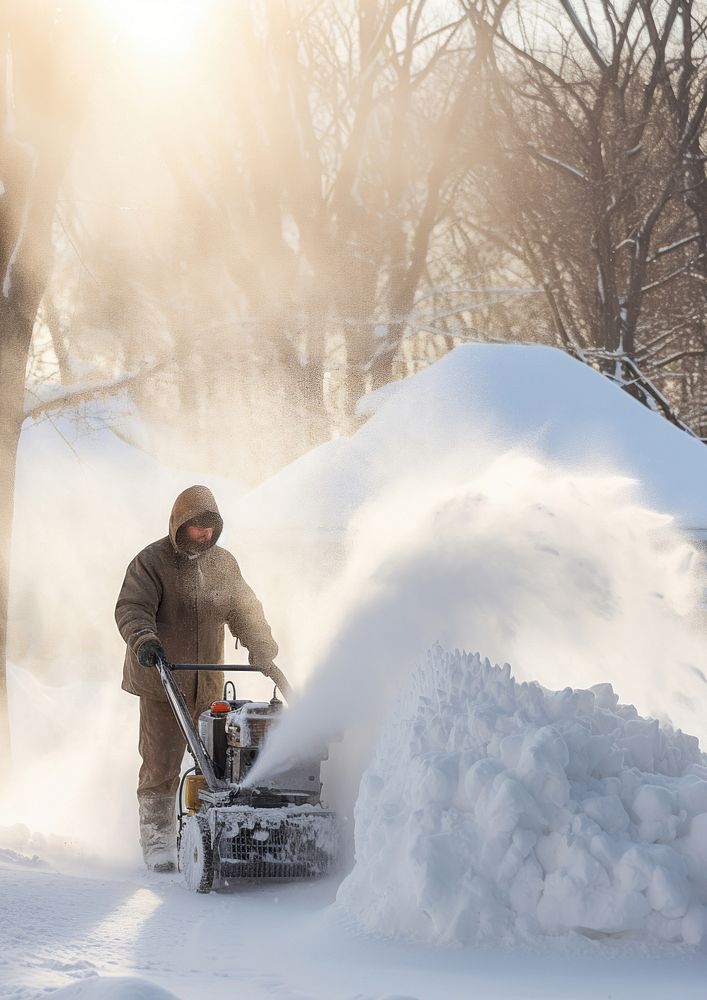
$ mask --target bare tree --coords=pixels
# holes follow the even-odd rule
[[[0,281],[0,759],[9,755],[6,673],[7,620],[16,454],[24,415],[25,374],[35,319],[51,266],[53,213],[58,189],[82,103],[76,62],[82,41],[76,18],[80,5],[65,6],[60,12],[49,0],[27,4],[19,2],[4,5],[0,17],[0,94]]]
[[[350,422],[359,395],[393,378],[416,297],[429,278],[428,263],[435,233],[450,211],[455,182],[465,171],[456,137],[475,112],[476,41],[464,10],[454,16],[427,0],[362,0],[354,5],[291,3],[222,6],[207,45],[211,60],[195,118],[202,123],[185,146],[177,119],[165,128],[162,138],[165,157],[178,190],[184,225],[178,253],[192,259],[187,243],[198,240],[209,258],[221,262],[217,282],[210,268],[210,302],[196,327],[232,330],[231,356],[250,358],[235,382],[243,388],[256,370],[274,372],[287,397],[281,407],[310,426],[309,439],[301,438],[299,450],[325,438],[333,425]]]
[[[577,7],[572,0],[559,0],[564,17],[538,28],[516,3],[494,27],[494,44],[484,65],[490,143],[486,161],[474,176],[477,211],[470,214],[485,236],[524,264],[533,283],[543,288],[557,341],[568,349],[599,364],[625,385],[634,385],[637,362],[674,397],[672,379],[681,362],[704,358],[705,178],[701,143],[707,106],[705,34],[707,11],[677,1],[659,5],[633,0],[619,7],[609,4]],[[489,23],[488,12],[471,5],[467,8],[478,32]],[[662,394],[643,392],[643,400],[653,405]]]

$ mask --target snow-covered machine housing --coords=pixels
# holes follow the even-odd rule
[[[213,762],[217,775],[232,784],[242,784],[255,762],[272,728],[277,725],[283,710],[283,703],[274,697],[270,702],[254,702],[250,700],[233,700],[213,703],[212,707],[202,713],[199,720],[199,734]],[[321,800],[320,763],[328,757],[325,748],[317,757],[278,774],[276,778],[264,779],[258,793],[261,799],[266,791],[275,792],[280,802],[285,801],[293,805],[307,803],[314,805]]]
[[[180,792],[179,823],[179,863],[187,886],[202,893],[240,879],[307,878],[327,874],[338,854],[338,825],[336,815],[321,803],[321,763],[328,756],[325,748],[318,754],[255,786],[246,781],[272,729],[280,722],[284,704],[275,696],[267,703],[234,698],[217,701],[200,715],[197,732],[171,672],[181,669],[257,670],[251,666],[171,665],[161,660],[158,665],[164,689],[195,762],[194,772],[185,776]],[[276,672],[275,685],[286,696],[290,686],[280,671]]]

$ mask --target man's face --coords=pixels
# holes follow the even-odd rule
[[[208,546],[211,541],[213,534],[213,527],[200,527],[194,524],[190,524],[185,526],[184,530],[187,541],[200,549],[201,547]]]

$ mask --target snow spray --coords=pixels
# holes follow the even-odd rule
[[[344,743],[333,745],[329,776],[329,799],[346,812],[351,808],[360,776],[400,685],[429,647],[438,642],[446,649],[478,650],[498,662],[510,661],[519,680],[534,679],[551,688],[584,687],[608,681],[641,711],[704,738],[707,644],[700,625],[703,578],[699,554],[665,517],[638,504],[636,484],[622,476],[569,472],[513,450],[490,459],[470,477],[448,476],[400,481],[358,509],[348,526],[348,558],[340,574],[309,608],[306,624],[316,623],[321,645],[316,668],[299,698],[272,737],[250,778],[254,784],[323,744],[345,735]]]

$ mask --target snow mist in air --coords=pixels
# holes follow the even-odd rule
[[[169,469],[105,429],[73,431],[67,420],[59,427],[73,446],[69,449],[49,423],[24,430],[18,465],[9,638],[9,693],[13,754],[11,780],[0,803],[0,847],[62,865],[98,858],[110,864],[140,864],[136,795],[138,768],[138,699],[120,690],[125,646],[114,622],[114,607],[128,561],[148,543],[166,534],[170,509],[178,493],[193,482],[205,481],[198,472]],[[229,499],[223,484],[207,480],[218,496]]]
[[[698,627],[702,584],[698,553],[670,524],[670,519],[638,506],[633,482],[616,476],[574,474],[514,452],[498,455],[466,481],[455,475],[408,478],[359,509],[348,528],[348,559],[340,575],[307,610],[306,622],[320,637],[318,665],[300,698],[276,732],[251,777],[254,783],[330,740],[345,739],[332,747],[327,796],[346,812],[351,807],[359,777],[401,686],[423,653],[437,641],[446,649],[480,650],[497,662],[511,661],[518,677],[554,688],[583,687],[610,681],[644,715],[655,716],[704,738],[707,644]]]

